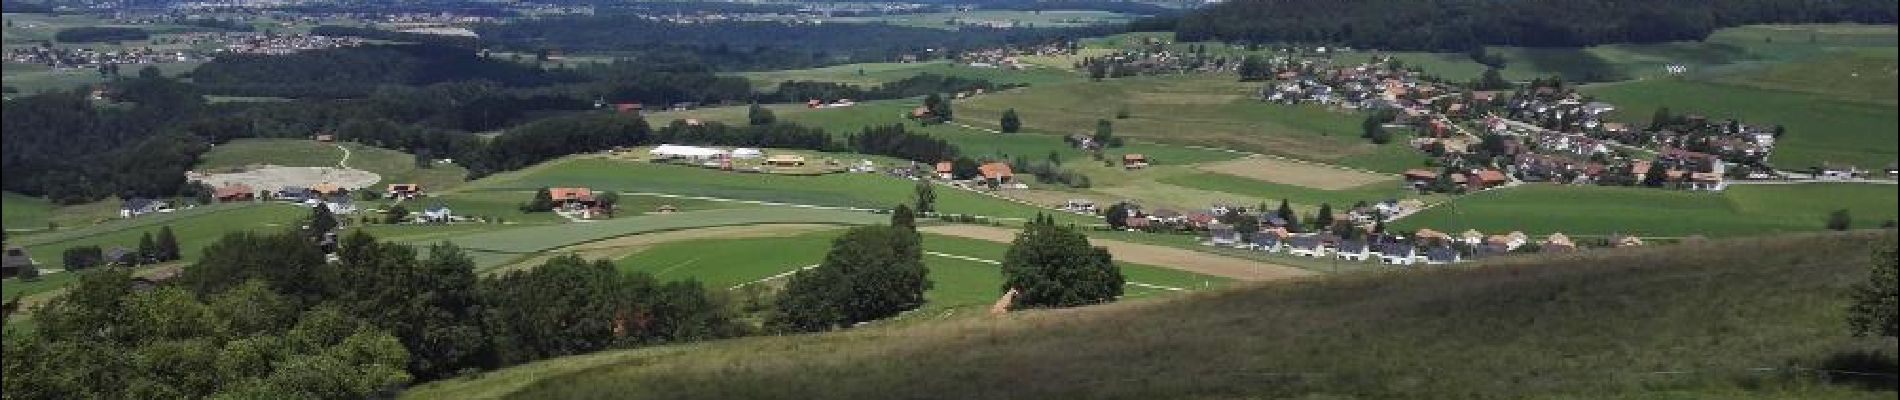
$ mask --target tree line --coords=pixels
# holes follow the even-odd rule
[[[1646,43],[1702,39],[1717,29],[1748,24],[1848,22],[1891,24],[1900,21],[1900,7],[1893,1],[1875,0],[1434,0],[1400,2],[1365,0],[1233,0],[1193,11],[1174,19],[1145,22],[1147,26],[1165,26],[1169,20],[1180,41],[1216,40],[1261,43],[1323,43],[1386,50],[1464,51],[1483,45],[1542,47],[1574,47],[1613,43]]]

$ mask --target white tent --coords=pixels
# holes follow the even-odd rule
[[[761,150],[756,148],[736,148],[731,153],[731,157],[743,159],[754,159],[763,157],[763,154]]]
[[[663,144],[650,151],[650,157],[657,159],[674,159],[703,160],[719,158],[726,155],[727,151],[721,149],[693,146],[683,146],[679,145]]]

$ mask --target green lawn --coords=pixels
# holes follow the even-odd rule
[[[201,249],[230,232],[250,230],[284,229],[309,212],[305,208],[275,203],[242,203],[198,207],[194,209],[113,221],[92,226],[28,236],[10,244],[23,246],[42,268],[61,268],[61,255],[65,249],[76,246],[97,245],[107,250],[117,247],[136,248],[140,236],[145,233],[157,234],[162,227],[170,225],[178,239],[183,259],[188,262],[199,257]],[[24,283],[12,278],[6,279],[4,297],[8,298],[21,293],[30,294],[58,287],[69,281],[54,278],[67,273],[50,274],[39,283]]]
[[[1895,160],[1900,151],[1900,123],[1893,105],[1850,101],[1822,95],[1680,79],[1654,79],[1641,81],[1589,86],[1583,91],[1619,106],[1613,119],[1646,124],[1655,109],[1665,107],[1678,114],[1696,113],[1712,118],[1736,118],[1751,124],[1781,124],[1787,127],[1787,135],[1779,140],[1769,161],[1782,169],[1802,169],[1827,162],[1846,163],[1877,171]],[[1889,75],[1887,79],[1890,96],[1894,81]]]
[[[642,233],[703,227],[776,223],[823,223],[847,225],[861,225],[888,222],[888,215],[854,211],[809,209],[785,207],[758,208],[710,210],[626,217],[592,222],[549,225],[531,225],[519,228],[485,231],[439,238],[469,249],[484,252],[523,255],[597,240]]]
[[[1559,232],[1575,235],[1634,234],[1644,236],[1734,236],[1822,230],[1827,212],[1847,208],[1855,218],[1855,227],[1876,227],[1881,221],[1895,219],[1900,200],[1892,185],[1811,184],[1803,185],[1734,185],[1722,193],[1677,191],[1649,188],[1535,185],[1471,194],[1391,224],[1393,228],[1408,231],[1424,227],[1451,233],[1473,228],[1488,233],[1519,231],[1539,235]]]
[[[347,162],[348,167],[369,171],[381,176],[379,183],[420,183],[425,191],[440,192],[459,186],[467,179],[467,171],[458,165],[448,164],[434,164],[429,168],[417,168],[413,155],[398,151],[345,142],[325,143],[302,139],[238,139],[216,147],[206,153],[197,168],[203,170],[229,169],[261,164],[297,167],[336,167],[344,152],[338,149],[339,145],[349,149],[350,157]],[[378,191],[382,187],[371,187]]]
[[[1323,204],[1330,204],[1337,210],[1342,210],[1359,201],[1371,203],[1391,199],[1407,198],[1416,195],[1416,191],[1403,186],[1396,182],[1383,182],[1342,190],[1326,190],[1261,181],[1232,175],[1209,172],[1202,172],[1163,178],[1159,182],[1191,188],[1224,192],[1248,196],[1275,204],[1277,200],[1284,199],[1296,204],[1314,207]]]
[[[480,188],[530,190],[545,187],[581,187],[628,192],[648,192],[799,204],[871,208],[886,208],[910,202],[915,188],[912,181],[877,174],[845,173],[814,176],[789,176],[741,173],[684,166],[598,159],[566,159],[530,169],[525,173],[484,179],[477,184]],[[1046,210],[1013,203],[961,190],[939,187],[936,191],[938,212],[1017,218],[1028,218]],[[1058,214],[1057,218],[1066,222],[1095,223],[1072,215]]]
[[[54,207],[50,202],[43,198],[28,196],[12,192],[4,192],[0,197],[0,224],[6,229],[43,229],[47,227],[47,221]]]

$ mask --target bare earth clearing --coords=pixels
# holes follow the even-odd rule
[[[1353,171],[1310,164],[1256,156],[1227,161],[1203,164],[1199,166],[1201,170],[1232,175],[1270,182],[1327,190],[1341,190],[1396,179],[1392,176]]]
[[[574,254],[588,260],[604,259],[609,261],[628,256],[659,244],[700,239],[725,239],[782,236],[788,236],[825,230],[842,229],[839,225],[814,224],[762,224],[756,225],[711,227],[638,234],[591,242],[555,249],[534,257],[491,270],[488,273],[500,273],[531,268],[539,265],[557,255]]]
[[[1091,239],[1091,244],[1107,248],[1116,260],[1249,281],[1280,280],[1315,275],[1315,272],[1291,267],[1162,246],[1130,243],[1111,240]],[[998,227],[967,225],[922,226],[919,231],[997,242],[1008,243],[1014,239],[1018,230]]]
[[[207,174],[195,172],[187,172],[187,179],[191,181],[202,182],[215,188],[229,185],[234,183],[247,185],[256,190],[275,190],[287,187],[300,187],[309,188],[328,182],[350,190],[366,188],[378,182],[382,178],[377,174],[362,170],[331,167],[288,167],[269,165],[262,165],[240,172]]]

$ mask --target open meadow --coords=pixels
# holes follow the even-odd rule
[[[135,249],[142,234],[157,234],[162,227],[170,226],[177,238],[183,260],[189,262],[198,258],[202,248],[230,232],[287,229],[299,218],[307,215],[308,209],[289,205],[265,203],[239,203],[202,206],[191,209],[113,221],[85,227],[38,234],[10,240],[8,244],[22,246],[43,269],[60,269],[64,250],[76,246],[98,246],[109,251],[116,247]],[[71,282],[69,271],[46,275],[38,282],[24,282],[16,278],[4,279],[5,291],[0,296],[9,299],[18,294],[32,294],[57,288]]]
[[[807,69],[747,72],[736,74],[752,81],[760,90],[773,91],[779,83],[787,81],[806,81],[831,82],[854,85],[866,88],[889,82],[897,81],[921,74],[933,74],[985,80],[995,84],[1013,84],[1033,86],[1081,80],[1083,76],[1064,67],[1058,68],[1038,68],[1023,70],[971,66],[944,61],[906,63],[899,62],[847,64]]]
[[[1857,228],[1872,228],[1895,218],[1900,209],[1900,194],[1890,185],[1840,184],[1735,185],[1720,193],[1663,190],[1635,187],[1571,186],[1536,184],[1468,195],[1390,224],[1395,229],[1410,231],[1425,227],[1447,233],[1473,229],[1488,233],[1520,231],[1539,236],[1559,232],[1571,235],[1596,236],[1615,234],[1661,237],[1701,235],[1713,237],[1751,235],[1822,230],[1828,213],[1837,209],[1848,209]]]

